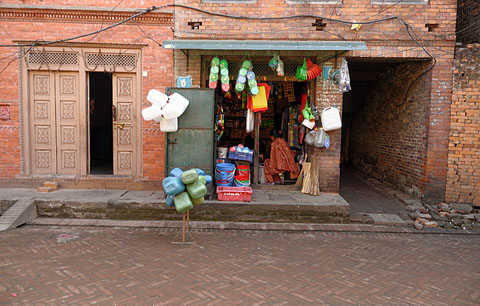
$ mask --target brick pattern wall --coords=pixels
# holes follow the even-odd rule
[[[451,111],[451,119],[448,158],[448,176],[446,192],[446,201],[480,205],[480,154],[479,154],[480,142],[480,44],[470,44],[457,49],[456,53],[453,82],[453,93]]]
[[[83,41],[107,43],[144,43],[149,45],[142,49],[142,70],[149,74],[142,78],[142,108],[151,105],[145,99],[149,90],[153,88],[164,91],[165,87],[173,86],[173,54],[171,50],[163,49],[146,36],[150,36],[161,43],[165,39],[172,39],[172,32],[169,26],[141,25],[141,29],[132,23],[120,26],[99,34],[95,37],[90,36],[76,41]],[[0,120],[0,136],[2,140],[0,147],[0,179],[7,179],[21,176],[20,161],[20,132],[19,105],[20,101],[19,92],[18,60],[14,60],[18,48],[2,48],[0,59],[0,87],[2,91],[0,98],[0,105],[6,105],[10,107],[11,115],[9,120]],[[12,40],[55,40],[99,30],[102,25],[85,23],[39,22],[31,20],[6,21],[0,21],[0,28],[5,29],[0,32],[0,44],[12,44]],[[145,180],[158,181],[163,178],[164,170],[164,134],[160,131],[158,123],[143,121],[143,175]],[[49,1],[48,6],[70,4],[78,6],[89,5],[91,1]],[[145,1],[128,1],[118,7],[142,8],[146,7]],[[48,5],[42,1],[3,1],[2,4]],[[96,1],[94,5],[102,7],[112,7],[116,5],[119,1]]]
[[[345,20],[372,20],[395,15],[400,17],[411,25],[425,40],[438,40],[440,34],[443,39],[455,40],[454,35],[456,11],[456,0],[438,0],[430,1],[428,5],[403,4],[387,5],[372,4],[370,0],[344,0],[339,3],[329,4],[312,2],[297,3],[285,0],[261,0],[243,3],[226,1],[208,2],[200,0],[175,0],[175,4],[183,4],[218,13],[234,15],[271,17],[301,15],[316,15]],[[393,20],[375,24],[363,25],[360,31],[352,31],[349,24],[331,23],[324,20],[327,24],[323,31],[317,31],[316,27],[312,25],[316,18],[302,18],[283,20],[243,20],[218,17],[180,8],[175,8],[175,36],[180,38],[203,39],[219,38],[230,39],[280,39],[303,40],[342,40],[341,36],[348,40],[410,40],[404,26],[397,21]],[[198,30],[192,29],[188,22],[203,22]],[[427,23],[439,24],[432,32],[428,32]]]
[[[351,122],[350,137],[350,158],[354,166],[365,173],[390,184],[412,195],[419,197],[424,189],[422,185],[426,155],[427,139],[427,113],[429,96],[428,87],[428,77],[423,77],[413,85],[410,91],[409,98],[403,103],[406,90],[413,80],[424,71],[431,63],[410,63],[400,64],[379,75],[378,80],[371,84],[363,97],[357,97],[355,103],[362,103]]]
[[[480,1],[476,0],[458,0],[457,17],[456,29],[457,33],[457,41],[465,44],[476,43],[480,43]]]

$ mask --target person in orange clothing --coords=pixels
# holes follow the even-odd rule
[[[270,130],[270,136],[272,140],[270,158],[264,161],[264,173],[267,184],[280,184],[281,182],[279,175],[280,174],[286,171],[290,171],[290,178],[294,179],[298,177],[300,170],[299,166],[294,160],[294,152],[293,152],[284,138],[282,138],[282,132],[275,129]]]

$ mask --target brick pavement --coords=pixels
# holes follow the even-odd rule
[[[197,241],[196,245],[171,244],[176,229],[142,228],[113,228],[42,226],[26,226],[0,234],[0,305],[15,305],[105,304],[110,305],[290,305],[322,304],[349,305],[356,304],[371,305],[479,305],[480,268],[478,262],[480,251],[480,237],[476,235],[419,235],[401,234],[318,232],[294,233],[263,231],[239,231],[199,230],[192,234]]]

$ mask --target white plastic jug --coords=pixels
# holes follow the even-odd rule
[[[182,115],[188,106],[189,105],[189,101],[178,93],[175,93],[170,96],[169,95],[169,100],[166,105],[162,108],[162,114],[163,118],[168,119],[178,118],[178,117]]]
[[[162,109],[157,105],[153,105],[151,106],[146,108],[142,110],[142,115],[144,119],[144,120],[148,121],[156,118],[161,116],[162,114]]]
[[[178,93],[174,93],[170,96],[169,97],[169,103],[181,104],[183,106],[182,115],[184,111],[185,111],[189,104],[189,100],[184,97]]]
[[[342,124],[338,108],[334,107],[328,107],[323,110],[321,116],[322,127],[324,131],[328,131],[338,129],[342,127]]]
[[[159,122],[160,120],[160,130],[163,132],[176,132],[178,129],[178,118],[170,119],[170,120],[160,117]]]
[[[148,94],[147,96],[147,100],[153,104],[158,106],[163,107],[165,106],[168,100],[168,96],[161,92],[157,90],[153,89],[151,89]]]

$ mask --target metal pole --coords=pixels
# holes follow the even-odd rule
[[[258,184],[259,180],[259,135],[260,131],[259,130],[261,114],[260,112],[256,112],[254,118],[255,141],[254,156],[254,175],[253,184],[256,185]]]
[[[182,228],[182,242],[185,242],[185,213],[183,213],[183,217]]]

